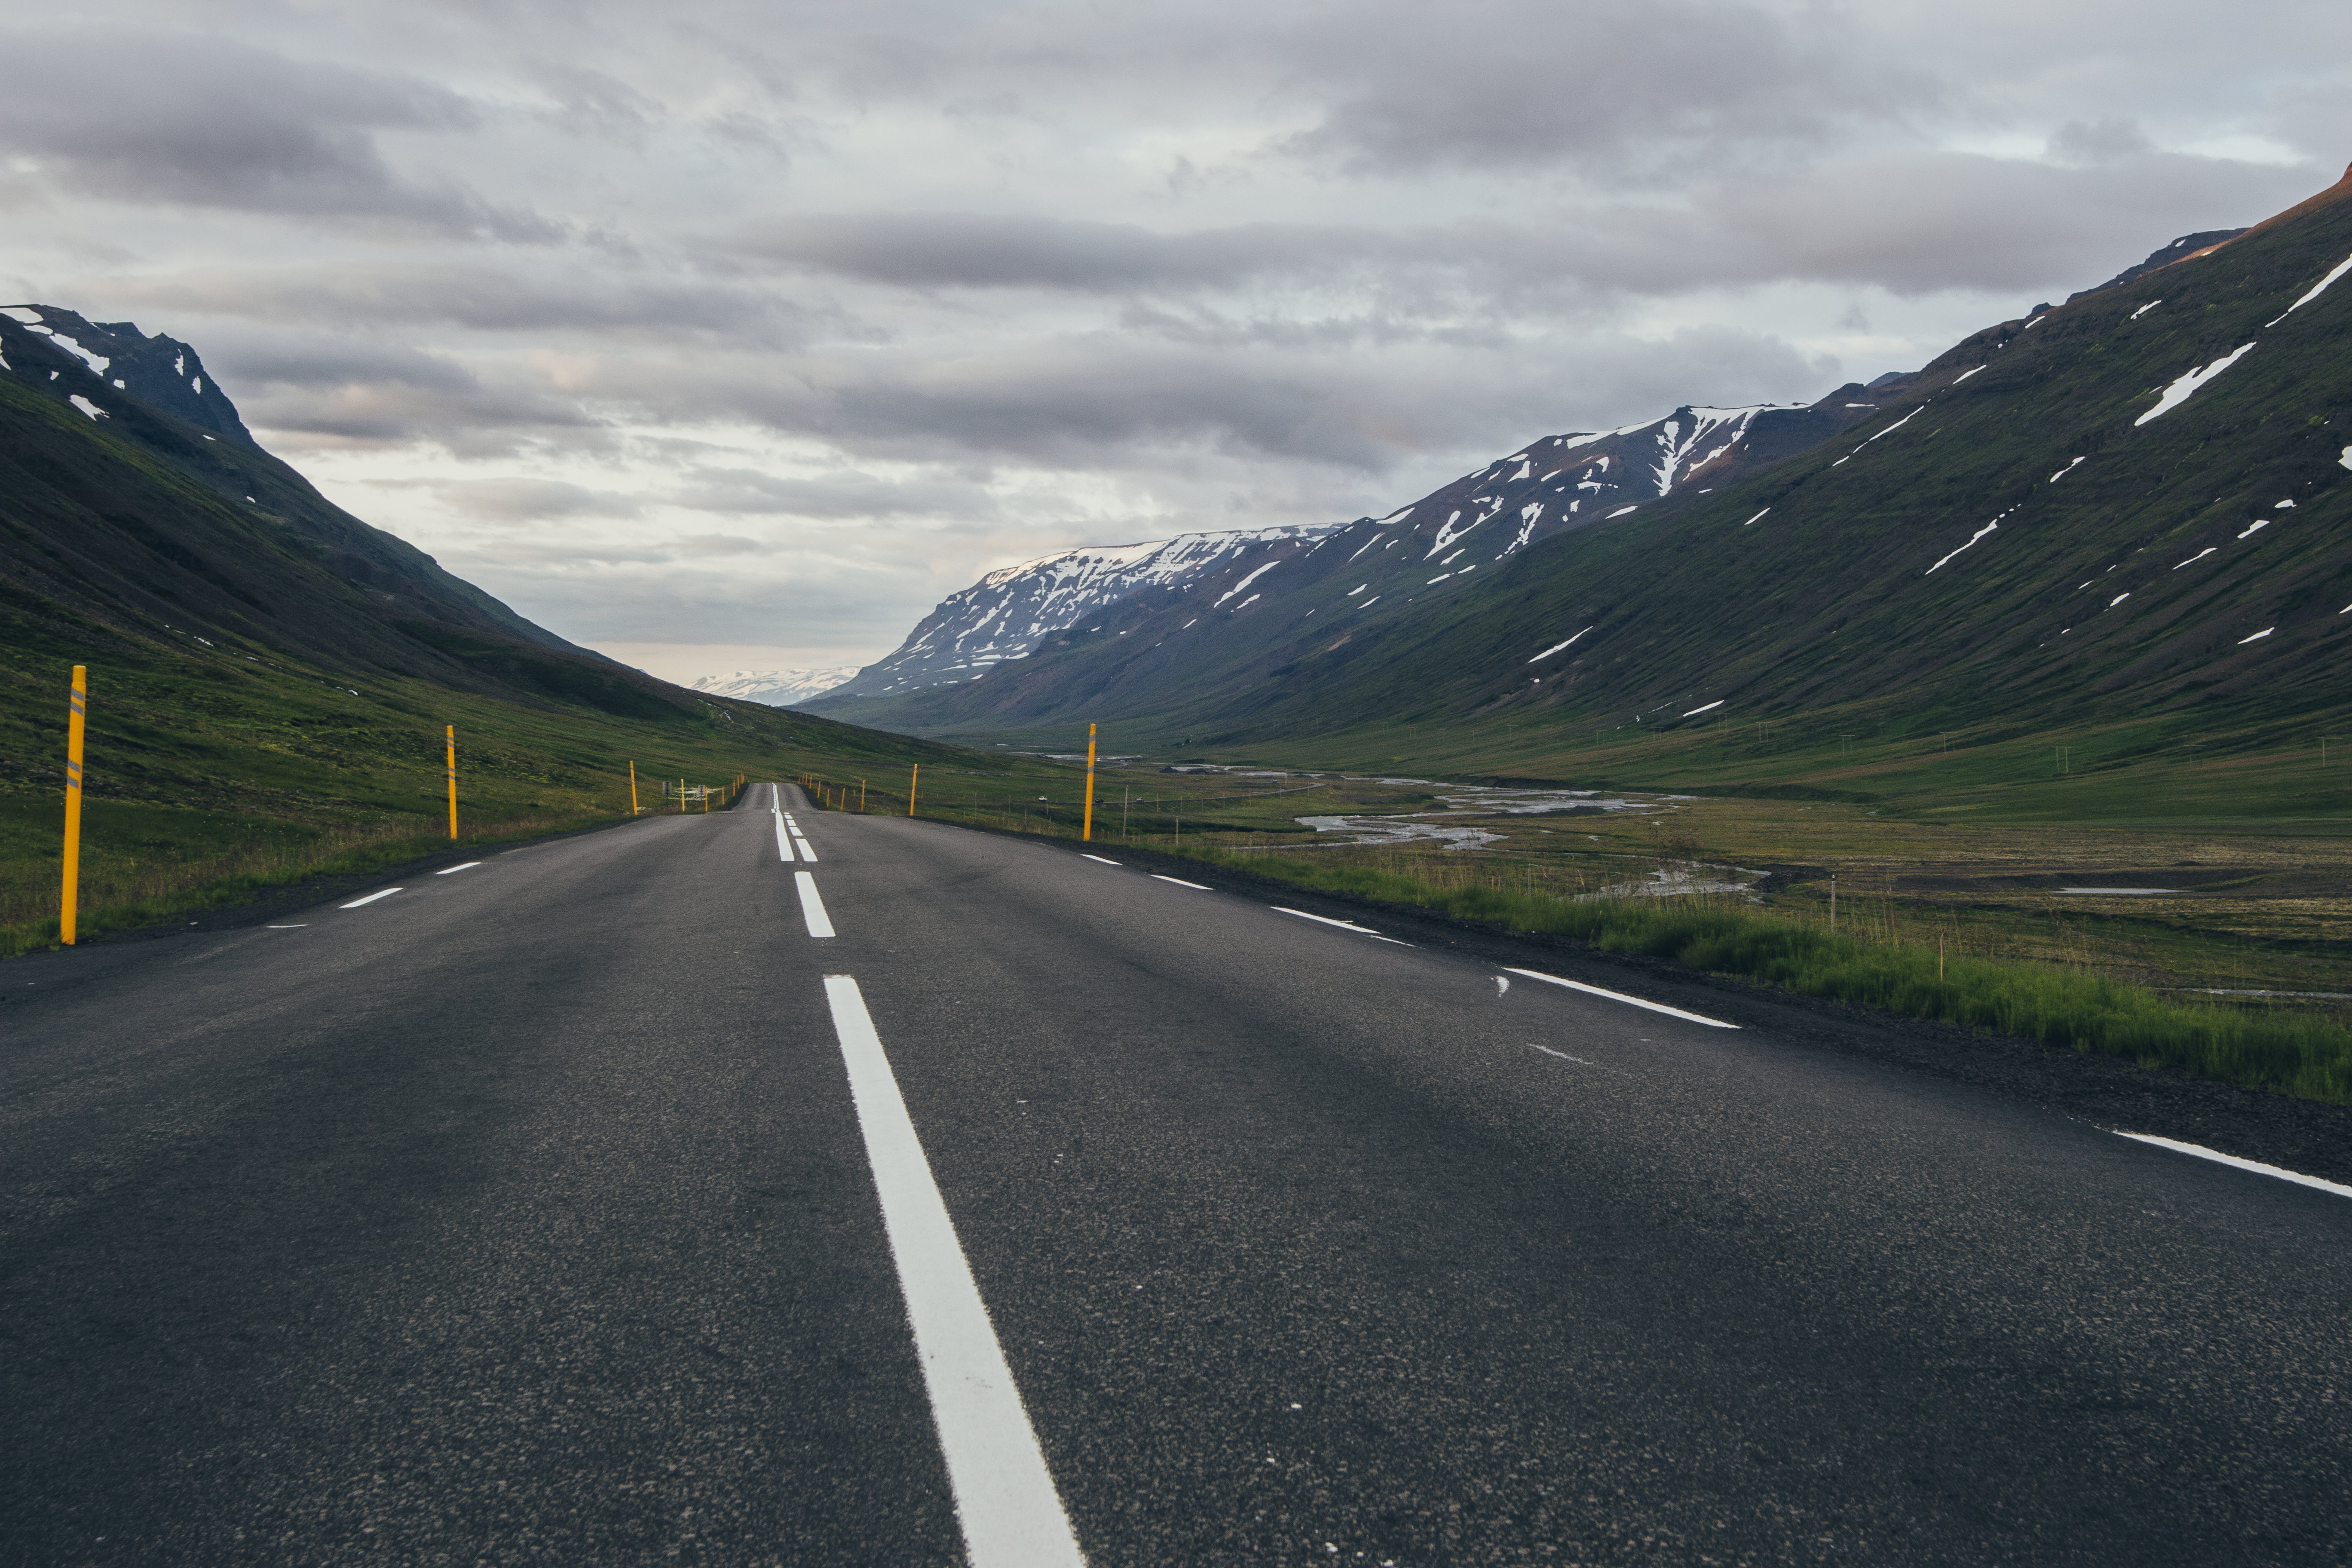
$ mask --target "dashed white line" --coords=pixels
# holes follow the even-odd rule
[[[1153,879],[1200,890],[1213,890],[1205,885],[1196,883],[1160,874],[1151,874]]]
[[[810,935],[816,938],[832,938],[836,934],[823,903],[813,873],[802,871],[794,873],[798,895],[806,925]]]
[[[2352,1187],[2221,1152],[2209,1148],[2154,1135],[2118,1131],[2118,1135],[2141,1142],[2204,1159],[2235,1168],[2326,1192],[2352,1199]]]
[[[343,910],[362,907],[405,889],[398,887],[383,889],[340,906]]]
[[[1414,945],[1397,939],[1386,937],[1378,932],[1345,921],[1330,919],[1280,906],[1269,906],[1277,911],[1359,934],[1363,934],[1383,942],[1398,945]]]
[[[280,930],[298,929],[307,929],[307,924],[269,925],[266,929]]]
[[[451,867],[433,873],[437,876],[445,876],[479,866],[482,862],[475,861]]]
[[[976,1568],[1084,1568],[1083,1557],[890,1066],[854,976],[831,975],[824,984],[954,1497],[970,1563]]]
[[[780,816],[775,820],[775,833],[781,862],[787,864],[793,863],[794,858],[784,824]]]
[[[1081,858],[1107,865],[1116,866],[1121,863],[1102,857],[1087,853],[1081,852]]]
[[[809,841],[795,829],[794,834],[794,843],[802,858],[813,864],[817,862],[818,857]]]
[[[1549,1055],[1581,1065],[1593,1065],[1585,1059],[1531,1042],[1531,1047]]]
[[[1738,1029],[1739,1026],[1715,1019],[1640,998],[1528,969],[1513,967],[1508,972],[1540,981],[1717,1028]]]

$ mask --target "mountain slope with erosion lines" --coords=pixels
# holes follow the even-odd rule
[[[1539,439],[1385,517],[1339,524],[1185,535],[1165,542],[1066,552],[996,572],[942,603],[890,657],[809,704],[815,710],[891,729],[1045,721],[1107,701],[1124,712],[1193,699],[1200,691],[1293,658],[1324,628],[1417,605],[1419,616],[1441,616],[1451,598],[1549,538],[1709,492],[1835,435],[1900,391],[1898,376],[1874,391],[1850,384],[1811,407],[1679,408],[1664,418],[1603,433],[1573,433]]]
[[[1229,660],[1185,692],[1131,679],[1120,664],[1079,642],[1039,655],[1020,675],[1038,700],[908,710],[929,733],[966,733],[1100,716],[1198,744],[1257,745],[1332,737],[1316,754],[1345,755],[1341,738],[1377,720],[1551,731],[1728,722],[1875,703],[1883,725],[1989,722],[2012,729],[2219,704],[2273,726],[2299,726],[2336,705],[2352,605],[2352,184],[2347,183],[2196,257],[1971,336],[1900,384],[1848,435],[1674,506],[1537,542],[1508,571],[1478,578],[1432,613],[1390,605],[1262,647],[1282,657]]]

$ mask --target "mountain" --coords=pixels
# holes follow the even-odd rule
[[[45,592],[114,605],[152,621],[185,619],[197,611],[257,631],[257,611],[305,600],[285,579],[299,564],[312,566],[344,584],[366,605],[350,655],[404,658],[366,626],[424,626],[425,640],[445,634],[530,645],[620,668],[532,623],[407,543],[336,508],[295,470],[257,446],[193,347],[165,336],[146,337],[131,322],[96,324],[54,305],[18,305],[0,310],[0,385],[13,392],[0,432],[0,460],[9,474],[5,518],[24,548],[16,563]],[[344,631],[321,600],[319,616],[299,619],[303,635],[320,649],[338,649]],[[58,430],[78,426],[104,440],[60,444]],[[167,499],[194,489],[209,503],[193,510]]]
[[[1426,616],[1474,581],[1551,535],[1627,518],[1672,500],[1706,494],[1830,437],[1876,411],[1909,380],[1898,375],[1841,388],[1812,406],[1683,407],[1660,419],[1606,432],[1575,432],[1538,439],[1381,519],[1174,536],[1170,540],[1063,552],[994,572],[941,603],[893,653],[811,703],[812,708],[887,726],[931,726],[974,715],[1024,722],[1056,701],[1024,671],[1017,681],[949,694],[1008,662],[1151,631],[1145,653],[1125,656],[1116,679],[1087,682],[1081,696],[1126,707],[1186,697],[1300,629],[1308,616],[1357,617],[1379,605],[1420,604]]]
[[[2340,706],[2352,585],[2352,172],[2344,183],[2250,230],[2059,306],[1991,326],[1874,395],[1844,438],[1752,463],[1625,514],[1626,491],[1594,508],[1606,526],[1565,528],[1511,552],[1465,528],[1570,499],[1586,448],[1540,442],[1391,519],[1332,531],[1299,552],[1337,563],[1373,552],[1342,579],[1319,566],[1270,577],[1333,584],[1237,613],[1221,576],[1173,604],[1124,603],[1095,630],[1069,631],[980,683],[828,710],[933,733],[971,733],[1122,718],[1129,731],[1230,745],[1349,735],[1399,721],[1554,732],[1841,712],[1840,721],[1883,727],[1974,722],[2010,729],[2112,717],[2230,712],[2273,733]],[[1196,616],[1215,631],[1214,655],[1191,658],[1181,639]],[[1429,526],[1471,544],[1468,585]],[[1379,593],[1344,597],[1376,560]]]
[[[2103,283],[2070,295],[2068,302],[2129,282],[2151,271],[2199,255],[2245,232],[2244,228],[2204,231],[2181,237],[2151,253],[2144,261],[2124,270]]]
[[[736,670],[727,675],[698,678],[688,689],[776,707],[791,707],[812,696],[833,689],[856,674],[859,666],[762,670]]]
[[[456,727],[467,832],[544,831],[628,812],[630,780],[785,777],[815,766],[971,763],[968,754],[672,685],[573,646],[321,498],[299,474],[255,445],[232,404],[189,345],[39,304],[0,313],[0,954],[55,938],[65,683],[73,665],[89,668],[89,744],[81,879],[85,909],[116,927],[136,925],[222,879],[276,873],[440,831],[447,727]]]

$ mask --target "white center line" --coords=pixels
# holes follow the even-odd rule
[[[1121,863],[1102,857],[1087,853],[1081,852],[1081,858],[1107,865],[1118,866]]]
[[[1391,944],[1411,946],[1414,944],[1402,942],[1399,939],[1389,938],[1369,929],[1347,921],[1330,919],[1280,906],[1269,906],[1277,911],[1359,934],[1363,934]]]
[[[1083,1557],[890,1066],[854,976],[831,975],[824,983],[961,1526],[970,1562],[976,1568],[1084,1568]]]
[[[436,872],[436,876],[444,876],[479,866],[481,862],[468,862]]]
[[[1213,890],[1205,885],[1192,882],[1182,879],[1159,874],[1151,874],[1153,879],[1200,890]]]
[[[783,822],[779,816],[775,822],[775,832],[780,858],[782,863],[789,864],[793,862],[794,858]]]
[[[285,930],[289,929],[307,929],[307,924],[292,924],[290,925],[268,925],[267,929]]]
[[[813,874],[805,871],[794,872],[798,895],[809,934],[816,938],[833,938],[835,933],[820,897]]]
[[[794,834],[794,841],[801,857],[811,864],[817,863],[818,858],[810,842],[795,829]]]
[[[1582,1065],[1593,1065],[1584,1059],[1531,1042],[1533,1047],[1545,1054]]]
[[[1512,967],[1510,973],[1713,1027],[1737,1029],[1741,1026],[1639,998],[1528,969]]]
[[[2153,1135],[2117,1131],[2119,1135],[2136,1141],[2346,1197],[2352,1198],[2352,1187],[2221,1152],[2211,1149]]]
[[[341,909],[348,910],[361,907],[403,890],[399,886],[383,889],[340,906]]]

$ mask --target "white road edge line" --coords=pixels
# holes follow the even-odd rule
[[[797,892],[809,934],[814,938],[833,938],[836,934],[822,902],[813,873],[794,872]]]
[[[383,889],[340,906],[341,909],[347,910],[362,907],[403,890],[399,886]]]
[[[1117,866],[1121,863],[1105,858],[1088,853],[1081,852],[1081,858],[1107,865]]]
[[[1159,874],[1151,874],[1153,879],[1200,890],[1213,890],[1208,886]]]
[[[1359,934],[1363,934],[1391,944],[1411,946],[1415,945],[1398,939],[1389,938],[1370,930],[1347,921],[1329,919],[1281,906],[1268,906],[1276,910]]]
[[[473,861],[446,868],[433,874],[439,876],[444,876],[466,869],[475,868],[483,863],[478,861]]]
[[[827,975],[824,984],[968,1552],[972,1568],[1085,1568],[1082,1554],[880,1040],[854,976]]]
[[[1510,973],[1713,1027],[1738,1030],[1741,1026],[1636,997],[1528,969],[1510,967]]]
[[[2352,1187],[2228,1154],[2205,1147],[2153,1135],[2116,1130],[2119,1136],[2242,1170],[2323,1191],[2352,1199]]]
[[[793,864],[794,858],[784,825],[779,816],[775,822],[775,834],[781,861],[785,864]]]

